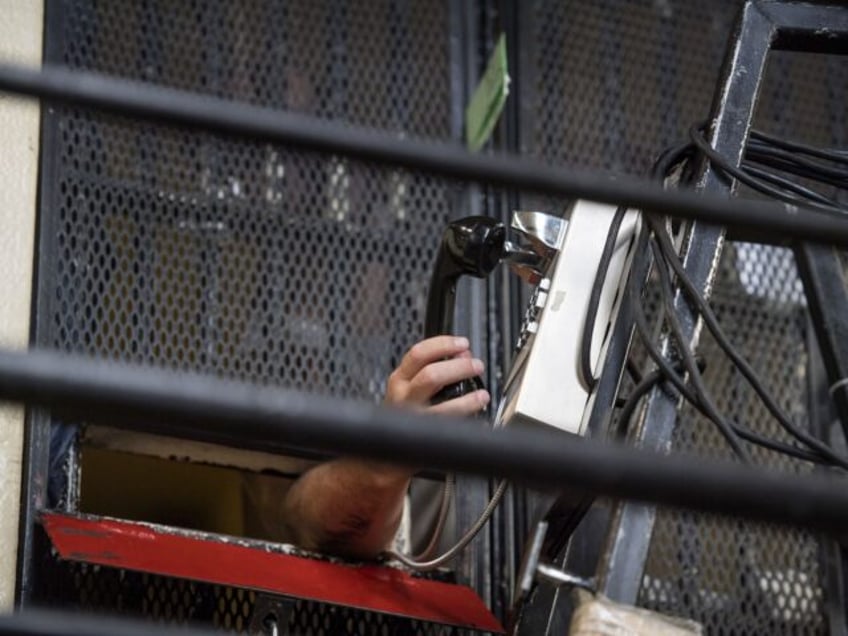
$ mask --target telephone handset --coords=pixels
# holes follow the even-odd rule
[[[483,216],[469,216],[450,222],[444,231],[435,262],[428,293],[424,334],[427,338],[438,335],[451,334],[453,329],[456,288],[459,277],[465,275],[483,278],[493,271],[505,253],[506,235],[505,227],[494,219]],[[443,388],[430,401],[435,404],[457,397],[483,387],[482,381],[478,376]]]
[[[536,252],[518,247],[506,240],[506,229],[502,224],[488,217],[470,216],[451,222],[445,229],[435,262],[428,294],[425,322],[425,337],[452,333],[457,282],[461,274],[484,278],[503,260],[509,261],[522,276],[527,272],[536,272],[540,260]],[[419,560],[427,557],[439,540],[453,492],[452,480],[449,475],[445,483],[439,519],[428,546],[422,555],[413,558],[394,552],[394,557],[413,569],[427,571],[440,566],[454,558],[477,534],[490,517],[506,489],[507,482],[502,479],[481,516],[448,551],[427,561]],[[455,398],[482,387],[481,379],[477,377],[442,388],[430,401],[436,403]]]
[[[617,207],[577,200],[560,216],[531,211],[514,211],[511,226],[519,242],[506,241],[506,227],[491,218],[479,216],[466,217],[450,223],[443,234],[431,279],[425,321],[426,337],[452,333],[457,280],[463,274],[484,278],[502,261],[535,289],[525,314],[514,357],[493,425],[543,425],[582,435],[582,421],[589,396],[578,374],[580,360],[579,349],[592,290]],[[615,235],[613,254],[602,280],[601,295],[590,329],[590,363],[602,359],[600,349],[608,344],[608,336],[620,302],[619,288],[626,277],[640,225],[637,212],[628,212]],[[395,554],[400,561],[417,570],[430,570],[452,560],[474,537],[490,517],[508,485],[502,480],[479,519],[448,552],[426,562]],[[481,386],[479,378],[442,389],[433,399],[434,403],[457,397]],[[446,481],[440,520],[444,519],[450,497],[450,479]],[[442,527],[441,520],[425,554],[435,545]]]

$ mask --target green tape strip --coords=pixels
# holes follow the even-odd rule
[[[505,35],[501,33],[491,55],[485,71],[466,109],[465,117],[466,131],[466,142],[469,150],[476,153],[490,137],[504,106],[508,95],[510,78],[508,73],[507,60],[506,40]]]

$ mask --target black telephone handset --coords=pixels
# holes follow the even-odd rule
[[[503,224],[485,216],[471,216],[452,221],[445,229],[435,262],[428,294],[425,322],[425,337],[452,333],[457,281],[461,275],[469,275],[480,278],[487,276],[497,265],[505,253],[506,233]],[[443,388],[430,400],[434,404],[458,397],[477,389],[483,388],[482,381],[478,376]]]

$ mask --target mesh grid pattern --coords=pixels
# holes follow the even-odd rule
[[[457,186],[411,173],[162,125],[157,125],[80,109],[52,108],[47,116],[42,202],[41,275],[38,342],[50,348],[345,397],[374,400],[382,396],[386,376],[421,332],[430,270],[442,229],[453,212]],[[395,132],[402,137],[455,138],[450,3],[425,0],[352,3],[336,1],[186,2],[71,0],[48,7],[48,62]],[[229,631],[246,632],[255,597],[249,592],[115,570],[60,563],[47,554],[35,600],[178,623],[195,622]],[[315,603],[299,603],[289,627],[296,634],[453,634],[457,630]]]
[[[263,144],[239,142],[72,110],[55,114],[54,188],[47,203],[53,212],[41,250],[56,278],[42,291],[40,343],[59,348],[354,397],[377,397],[386,373],[420,328],[424,294],[435,242],[454,195],[449,186],[412,174],[289,152]],[[225,3],[87,2],[64,2],[56,62],[427,137],[451,137],[447,4],[426,1]],[[729,29],[740,2],[535,0],[522,6],[530,34],[522,47],[522,150],[554,162],[642,175],[656,154],[707,115]],[[640,600],[644,605],[705,620],[709,633],[822,633],[823,598],[815,539],[802,533],[661,511]],[[787,252],[737,245],[725,252],[714,302],[724,324],[796,420],[805,418],[803,311],[796,274]],[[845,111],[848,83],[844,61],[776,53],[772,56],[757,124],[769,131],[825,145],[846,144]],[[768,435],[782,436],[706,339],[707,381],[731,417],[763,424]],[[677,430],[677,449],[723,456],[724,444],[701,423]],[[803,471],[806,467],[756,450],[756,460],[782,470]],[[161,611],[165,600],[154,595],[146,612]],[[167,598],[183,589],[164,584]],[[694,413],[684,412],[681,420],[698,422]],[[548,209],[560,203],[542,202],[533,207]]]
[[[705,116],[737,2],[631,2],[624,4],[609,0],[591,3],[578,0],[556,2],[544,0],[535,2],[531,44],[539,75],[532,81],[534,115],[524,131],[535,154],[561,163],[643,175],[658,152],[678,140],[687,127]]]
[[[521,122],[523,150],[553,162],[643,176],[661,150],[685,139],[688,126],[708,116],[728,36],[741,3],[737,0],[623,3],[537,0],[533,5],[524,55],[522,83],[531,104]],[[638,603],[646,607],[703,621],[707,634],[827,633],[818,540],[806,533],[660,509]],[[795,422],[807,423],[806,312],[803,290],[790,251],[761,246],[730,244],[724,253],[713,301],[722,324]],[[842,57],[778,52],[771,53],[755,120],[756,128],[821,146],[844,147],[848,143],[844,105],[848,97],[848,65]],[[785,442],[790,441],[707,335],[703,336],[699,352],[707,361],[706,381],[723,412],[764,434]],[[728,459],[726,443],[692,408],[682,410],[673,442],[676,451]],[[810,466],[751,446],[755,462],[779,470],[804,473]],[[524,206],[561,207],[562,202],[524,202]]]
[[[378,398],[385,376],[420,330],[429,271],[440,231],[450,214],[450,186],[405,172],[374,168],[342,159],[297,154],[266,144],[244,142],[69,109],[53,116],[57,142],[52,168],[58,179],[49,203],[54,220],[41,253],[54,255],[47,269],[56,272],[53,288],[43,290],[41,311],[51,318],[38,337],[51,347],[351,397]],[[448,3],[383,1],[355,7],[339,2],[188,3],[68,2],[54,38],[64,44],[55,60],[67,65],[420,136],[451,137]]]
[[[707,515],[659,510],[638,603],[651,609],[694,618],[704,623],[708,633],[761,634],[827,634],[818,540],[805,532],[761,524],[751,524]],[[755,368],[768,388],[778,387],[778,403],[793,421],[803,426],[807,423],[806,313],[794,284],[797,275],[785,249],[732,243],[725,248],[711,303],[731,340]],[[757,396],[711,338],[704,335],[699,351],[708,363],[703,377],[721,412],[761,434],[789,444],[791,438],[768,413]],[[691,407],[683,408],[671,442],[676,451],[730,460],[732,455],[718,429]],[[756,446],[748,446],[755,463],[777,470],[803,474],[811,469],[807,464]],[[743,262],[749,270],[768,273],[771,286],[767,289],[745,284],[739,274]]]
[[[136,618],[142,616],[147,620],[164,625],[190,625],[233,633],[248,633],[255,623],[254,610],[259,611],[257,592],[86,564],[61,561],[50,555],[43,561],[45,587],[42,591],[53,608],[69,607],[89,612]],[[473,633],[453,627],[303,600],[295,600],[283,633],[301,636],[459,636]]]
[[[645,175],[659,151],[682,140],[689,125],[707,116],[726,41],[738,2],[728,0],[707,3],[640,0],[626,3],[604,0],[598,2],[533,0],[521,67],[532,75],[521,78],[525,93],[521,99],[530,101],[520,122],[523,151],[558,164],[635,175]],[[524,205],[541,209],[560,209],[565,202],[526,197]]]

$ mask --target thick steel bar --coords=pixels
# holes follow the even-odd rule
[[[829,380],[831,395],[844,431],[848,432],[848,361],[848,295],[840,255],[832,248],[819,245],[800,244],[795,250],[795,261],[804,286],[805,295]]]
[[[839,3],[835,0],[831,4],[808,2],[788,2],[784,0],[763,0],[756,3],[758,9],[777,28],[772,48],[776,50],[787,50],[809,52],[820,52],[830,54],[848,54],[848,14],[843,3]]]
[[[561,167],[522,157],[472,154],[455,144],[401,139],[395,134],[214,97],[80,71],[46,67],[39,71],[5,64],[0,66],[0,91],[19,93],[68,104],[99,109],[129,116],[205,129],[242,138],[278,143],[302,150],[343,155],[425,171],[441,176],[493,184],[562,197],[584,198],[617,205],[625,205],[683,218],[730,226],[762,241],[779,243],[800,239],[848,246],[848,220],[783,203],[733,200],[684,191],[668,192],[652,183],[624,176],[612,176]]]
[[[730,41],[712,111],[711,145],[736,166],[741,161],[761,81],[774,33],[774,26],[758,9],[756,3],[749,2],[744,7]],[[641,586],[656,516],[656,508],[629,501],[622,504],[616,512],[616,525],[599,565],[600,589],[609,597],[620,602],[635,603]],[[718,265],[724,234],[723,227],[695,222],[690,229],[684,256],[684,268],[694,284],[704,296],[708,296]],[[678,420],[678,400],[659,389],[654,389],[649,397],[632,442],[643,448],[657,450],[667,448]],[[730,193],[729,184],[707,163],[702,163],[695,181],[697,190],[716,196]],[[684,297],[679,292],[674,299],[674,307],[686,338],[696,347],[698,317]],[[670,350],[667,340],[663,349]]]
[[[0,398],[50,407],[65,416],[113,426],[182,438],[282,453],[294,447],[456,471],[498,476],[531,486],[554,488],[564,484],[577,484],[595,493],[760,520],[789,523],[840,535],[848,529],[848,489],[843,478],[769,473],[730,463],[714,463],[609,445],[545,430],[511,428],[494,430],[481,427],[478,421],[434,416],[296,392],[150,368],[132,367],[44,351],[25,352],[0,352]]]
[[[154,633],[158,636],[208,636],[219,633],[193,626],[184,626],[164,625],[155,623],[103,615],[95,616],[83,614],[76,612],[41,609],[22,611],[0,616],[0,636],[149,636]]]

